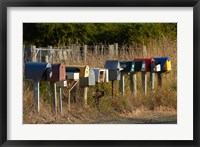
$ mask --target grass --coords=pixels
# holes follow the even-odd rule
[[[141,82],[141,73],[137,73],[137,78],[138,92],[136,97],[130,90],[129,81],[129,77],[127,74],[125,77],[125,93],[124,97],[119,91],[119,82],[117,81],[114,82],[114,97],[111,96],[111,82],[107,83],[103,83],[99,84],[99,89],[105,92],[105,95],[101,98],[99,107],[94,106],[94,95],[96,86],[89,87],[88,98],[88,107],[84,109],[83,102],[83,89],[76,87],[72,92],[71,105],[71,111],[68,111],[67,100],[68,102],[68,94],[66,89],[63,89],[63,112],[61,115],[60,113],[56,114],[52,110],[50,101],[49,84],[45,82],[41,82],[40,91],[41,89],[40,106],[40,113],[36,113],[34,109],[33,88],[33,81],[24,80],[23,105],[23,123],[30,123],[34,124],[43,123],[47,124],[56,123],[68,124],[69,123],[95,123],[97,122],[102,123],[108,120],[113,120],[121,118],[137,118],[142,120],[147,119],[159,119],[164,120],[169,117],[165,116],[173,116],[173,119],[176,119],[177,105],[177,64],[176,41],[171,41],[166,38],[163,38],[159,40],[149,40],[149,44],[147,46],[147,57],[159,57],[170,56],[172,61],[172,71],[168,73],[163,73],[163,84],[162,88],[157,85],[157,79],[155,74],[155,89],[153,92],[150,88],[149,78],[149,72],[148,75],[148,93],[146,96],[143,94]],[[103,68],[106,60],[111,58],[107,55],[101,56],[103,55],[94,56],[89,51],[87,58],[87,62],[90,67],[98,67]],[[127,60],[131,60],[139,57],[143,57],[142,47],[138,48],[132,48],[132,50],[127,53],[122,54],[121,56],[112,58],[112,59]],[[83,65],[83,61],[76,61],[76,65]],[[64,61],[66,65],[72,63]]]

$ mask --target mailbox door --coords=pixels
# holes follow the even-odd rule
[[[164,65],[164,69],[167,71],[171,71],[172,70],[171,65],[171,60],[167,60]]]
[[[89,76],[88,81],[89,79],[88,83],[88,87],[89,86],[95,85],[95,74],[94,70],[90,69],[89,72]]]
[[[108,69],[105,69],[105,82],[109,82],[109,73]]]

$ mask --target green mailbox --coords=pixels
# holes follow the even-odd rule
[[[130,72],[134,72],[135,71],[134,66],[135,68],[135,64],[134,61],[121,61],[120,63],[120,67],[124,70],[121,70],[121,72],[130,73]]]

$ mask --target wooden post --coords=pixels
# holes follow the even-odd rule
[[[37,113],[40,111],[39,98],[40,100],[40,85],[39,81],[34,81],[34,106]]]
[[[114,95],[114,80],[112,80],[112,98]]]
[[[152,70],[150,73],[151,86],[151,88],[153,91],[155,87],[154,84],[154,72]]]
[[[146,46],[143,46],[143,57],[147,57],[147,51]]]
[[[42,62],[42,50],[39,50],[39,62]]]
[[[125,89],[124,85],[125,87],[125,79],[124,81],[125,77],[125,73],[121,72],[121,74],[119,84],[119,88],[120,92],[122,92],[123,97],[124,95]]]
[[[87,107],[87,99],[88,87],[84,87],[84,106]]]
[[[147,95],[147,76],[146,72],[142,72],[142,84],[143,90],[145,95]]]
[[[86,64],[87,60],[87,45],[84,45],[84,64]]]
[[[50,90],[51,94],[51,99],[53,109],[54,108],[56,115],[57,113],[57,97],[56,84],[55,82],[50,82],[50,88],[51,92]]]
[[[96,44],[94,47],[95,53],[96,56],[98,53],[98,46]]]
[[[137,94],[137,76],[135,72],[133,73],[131,73],[130,76],[130,87],[132,92],[134,92],[134,96],[138,95]]]
[[[49,63],[50,61],[50,59],[51,58],[53,64],[54,62],[54,58],[53,60],[54,56],[54,51],[52,54],[52,51],[49,51],[50,52],[51,57],[50,57],[48,61]],[[48,50],[52,49],[52,46],[48,46],[48,49],[50,49]]]
[[[114,45],[109,45],[109,54],[110,58],[113,58],[114,56]]]
[[[36,54],[36,46],[34,45],[31,46],[32,54],[32,61],[35,62],[37,61]]]
[[[59,102],[60,106],[60,111],[62,114],[62,88],[60,86],[59,91],[59,98],[60,104]]]
[[[118,43],[114,43],[115,56],[118,57]]]
[[[68,97],[68,109],[70,112],[70,92],[69,90]]]
[[[162,73],[160,72],[157,73],[158,81],[158,86],[161,87],[162,87]]]

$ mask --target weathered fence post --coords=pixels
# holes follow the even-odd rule
[[[40,100],[40,85],[39,81],[34,81],[34,106],[37,113],[40,111],[39,98]]]
[[[143,57],[147,57],[147,51],[146,46],[143,46]]]
[[[37,62],[37,60],[36,55],[37,57],[36,52],[36,46],[35,45],[31,45],[32,59],[33,62]]]
[[[130,73],[130,88],[133,93],[134,91],[134,96],[138,95],[137,94],[137,76],[135,72],[134,73]]]
[[[118,57],[118,43],[114,43],[115,56]]]
[[[113,58],[114,56],[114,45],[109,45],[109,54],[110,58]]]
[[[84,45],[84,64],[86,64],[87,60],[87,45]]]
[[[48,62],[49,62],[51,58],[52,64],[54,61],[53,57],[54,58],[53,56],[54,54],[52,50],[51,51],[52,47],[53,46],[48,46],[48,50],[49,54],[50,58],[49,56]]]

